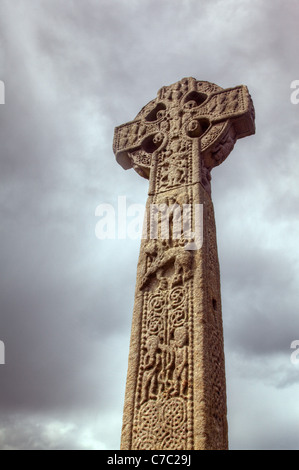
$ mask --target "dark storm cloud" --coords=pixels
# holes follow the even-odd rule
[[[19,423],[23,414],[40,411],[44,414],[58,412],[65,413],[82,408],[87,410],[104,407],[115,406],[113,399],[116,393],[112,371],[124,376],[126,359],[121,370],[115,357],[119,348],[123,347],[122,338],[118,338],[118,331],[124,331],[125,311],[122,317],[118,318],[119,305],[126,299],[125,294],[112,293],[114,270],[115,259],[112,248],[103,247],[94,234],[94,211],[100,197],[106,199],[107,188],[103,187],[103,174],[98,167],[102,157],[111,154],[111,130],[101,123],[100,114],[89,102],[93,95],[93,89],[88,94],[83,86],[85,71],[74,63],[72,44],[65,41],[64,31],[55,43],[54,18],[45,29],[50,40],[47,52],[39,31],[47,23],[40,10],[25,10],[23,19],[20,3],[15,11],[6,3],[4,32],[6,45],[5,74],[7,106],[2,109],[1,198],[2,206],[1,243],[1,271],[4,278],[1,286],[1,338],[6,344],[7,364],[1,371],[1,422],[5,421],[5,412],[18,412]],[[13,425],[13,418],[8,422],[1,446],[9,445],[11,435],[17,434],[14,445],[21,448],[35,447],[22,432],[25,425]],[[19,38],[13,36],[14,26],[19,25]],[[103,269],[110,281],[104,283],[102,277]],[[107,354],[110,359],[110,368],[105,368]],[[34,426],[29,426],[30,432],[34,433]],[[102,370],[101,374],[95,374],[95,370]],[[105,182],[109,185],[109,173]],[[48,439],[47,446],[53,447]],[[31,23],[37,17],[40,21]],[[72,446],[81,447],[78,442]],[[75,80],[78,88],[73,87]]]
[[[95,209],[99,203],[116,203],[118,195],[126,195],[130,202],[145,203],[148,184],[133,172],[124,172],[115,162],[111,148],[114,127],[133,118],[144,104],[154,98],[159,88],[190,75],[228,87],[246,83],[252,93],[257,113],[257,135],[239,142],[228,160],[213,172],[213,196],[215,205],[221,267],[228,385],[231,396],[230,419],[241,432],[231,431],[231,446],[258,448],[279,448],[279,435],[271,432],[270,419],[261,427],[242,413],[246,400],[251,400],[252,416],[263,414],[261,402],[273,402],[275,428],[290,422],[290,428],[282,438],[284,448],[297,448],[293,436],[292,395],[297,379],[288,356],[290,341],[299,336],[297,287],[298,283],[297,225],[298,177],[298,108],[290,104],[290,81],[299,78],[296,66],[298,9],[296,2],[244,0],[192,1],[162,0],[125,1],[89,0],[82,2],[33,0],[28,4],[15,0],[1,2],[1,76],[6,86],[6,105],[0,107],[1,165],[1,263],[0,338],[6,345],[7,365],[0,368],[1,448],[118,448],[138,249],[138,240],[101,241],[95,238]],[[271,366],[271,358],[277,358],[280,367]]]

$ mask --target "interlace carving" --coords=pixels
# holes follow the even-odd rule
[[[192,357],[190,347],[191,329],[192,303],[190,297],[190,281],[166,291],[165,287],[168,282],[167,278],[161,278],[158,288],[147,295],[147,303],[144,309],[143,326],[144,335],[142,343],[136,401],[134,436],[133,447],[140,449],[184,449],[187,444],[188,426],[192,428],[192,420],[188,418],[187,399],[192,397],[193,387],[191,379]],[[192,448],[192,443],[188,442],[188,448]]]

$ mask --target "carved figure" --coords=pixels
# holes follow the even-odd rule
[[[175,396],[177,395],[184,396],[185,391],[187,387],[187,381],[188,375],[187,370],[188,360],[187,341],[188,335],[186,327],[182,326],[183,327],[176,328],[174,332],[174,339],[172,343],[171,352],[171,356],[169,364],[167,366],[167,370],[173,369],[173,373],[172,388],[171,395]]]
[[[140,404],[142,404],[149,399],[156,397],[157,389],[157,374],[161,361],[161,355],[158,351],[159,343],[159,338],[156,336],[149,336],[146,343],[147,352],[144,358],[144,364],[143,368],[144,370],[142,392],[142,396]]]
[[[186,250],[180,247],[170,248],[166,251],[161,252],[154,261],[150,267],[147,271],[144,276],[141,284],[141,288],[144,288],[151,278],[155,276],[158,272],[159,277],[163,276],[164,271],[170,266],[174,264],[174,274],[172,280],[172,286],[180,284],[188,280],[192,275],[191,267],[192,265],[192,252]],[[154,245],[151,244],[151,250],[153,249]]]

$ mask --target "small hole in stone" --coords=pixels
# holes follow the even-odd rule
[[[190,137],[200,137],[209,129],[210,125],[210,123],[208,119],[204,118],[199,118],[201,119],[194,119],[188,123],[187,128],[187,135]]]
[[[212,302],[214,311],[217,311],[217,303],[216,299],[213,299]]]
[[[195,102],[193,103],[197,106],[199,106],[205,102],[208,96],[206,94],[195,91],[193,91],[189,93],[188,94],[185,98],[184,103],[185,101],[185,104],[189,102]]]
[[[163,135],[158,133],[157,134],[146,137],[142,143],[142,148],[148,153],[153,153],[161,144],[163,140]]]
[[[161,118],[164,116],[166,108],[166,105],[163,103],[158,103],[152,111],[146,116],[145,120],[150,122],[152,121],[156,121],[156,120]]]

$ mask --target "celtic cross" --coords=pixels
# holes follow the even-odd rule
[[[238,139],[255,133],[254,108],[247,88],[243,86],[225,89],[211,83],[185,78],[175,84],[161,88],[156,98],[145,106],[131,122],[116,127],[113,148],[118,162],[125,169],[134,168],[138,174],[149,180],[149,195],[147,203],[147,220],[151,220],[151,206],[165,204],[171,207],[188,208],[193,225],[196,204],[203,206],[203,243],[198,250],[189,250],[184,231],[179,238],[170,230],[168,237],[150,238],[150,227],[146,227],[147,237],[142,241],[138,266],[122,433],[122,449],[162,449],[177,450],[200,449],[226,449],[228,445],[226,411],[226,394],[219,268],[213,205],[211,199],[211,169],[225,161]],[[170,220],[174,220],[174,214],[169,210]]]

